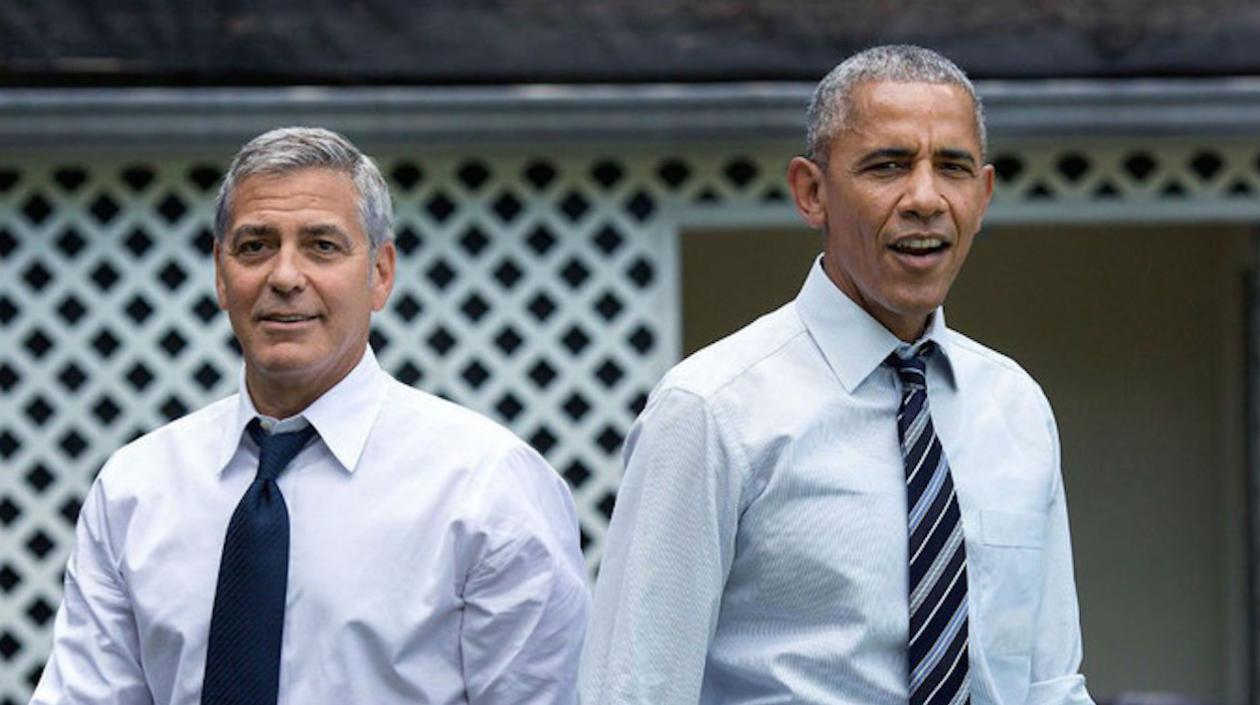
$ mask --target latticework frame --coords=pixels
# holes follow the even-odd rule
[[[794,223],[781,180],[791,145],[769,144],[746,148],[623,147],[552,152],[377,154],[395,192],[399,272],[392,300],[374,322],[373,344],[384,367],[404,381],[456,400],[503,422],[542,451],[574,489],[590,568],[595,569],[620,476],[619,452],[624,435],[651,387],[679,355],[678,228],[708,222],[729,226]],[[0,159],[0,705],[25,702],[47,655],[53,615],[80,501],[108,454],[131,438],[236,389],[239,356],[225,318],[215,305],[210,263],[212,198],[226,155],[185,153],[139,158],[105,152],[85,157],[50,153]],[[988,222],[1260,220],[1260,151],[1246,143],[1141,142],[1127,145],[1077,142],[998,149],[999,193]]]

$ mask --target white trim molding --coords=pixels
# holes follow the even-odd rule
[[[571,85],[522,85],[487,87],[351,87],[0,89],[0,149],[32,148],[137,147],[237,145],[246,138],[279,124],[324,124],[370,142],[405,142],[412,145],[459,145],[514,142],[663,142],[716,143],[751,139],[801,141],[805,110],[813,85],[804,83],[734,83],[726,84]],[[988,127],[995,140],[1066,137],[1151,136],[1223,137],[1253,135],[1260,131],[1260,76],[1228,79],[1060,80],[977,82],[986,106]]]

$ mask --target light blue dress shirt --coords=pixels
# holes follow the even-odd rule
[[[290,562],[281,661],[278,705],[575,705],[577,658],[589,602],[572,497],[562,479],[526,443],[482,416],[401,384],[384,373],[369,349],[351,373],[296,417],[279,422],[279,432],[309,423],[320,432],[278,478],[290,517]],[[257,472],[257,448],[243,431],[257,413],[241,381],[241,393],[181,418],[121,448],[107,463],[85,501],[67,571],[64,600],[56,619],[52,652],[32,705],[199,705],[207,638],[225,530],[236,505]]]
[[[816,262],[796,300],[682,362],[656,388],[625,444],[626,472],[607,537],[579,679],[583,705],[787,704],[904,705],[907,701],[908,576],[905,480],[895,421],[901,392],[894,371],[881,363],[901,342],[836,288]],[[1078,669],[1081,657],[1079,622],[1056,428],[1048,402],[1037,384],[1016,363],[948,329],[937,310],[924,334],[941,348],[928,362],[928,390],[934,423],[951,466],[963,517],[968,564],[972,701],[976,705],[1091,704]]]

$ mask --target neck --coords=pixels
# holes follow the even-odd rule
[[[328,389],[308,390],[277,388],[266,385],[258,385],[248,380],[248,374],[246,386],[252,402],[259,414],[281,420],[297,415],[309,406]]]
[[[881,320],[880,322],[901,341],[907,343],[914,343],[922,337],[926,330],[930,315],[921,321],[887,320]]]
[[[333,370],[321,375],[312,376],[309,371],[296,371],[286,375],[258,369],[247,360],[245,370],[246,389],[256,410],[261,414],[282,420],[299,414],[345,378],[355,367],[362,358],[362,354],[343,369]]]
[[[932,316],[931,312],[925,315],[908,315],[894,311],[879,305],[863,296],[858,286],[843,272],[831,266],[828,258],[824,257],[822,262],[823,270],[833,285],[885,328],[903,342],[912,343],[918,340],[924,333]]]

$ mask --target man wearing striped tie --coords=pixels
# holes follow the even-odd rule
[[[964,72],[941,55],[917,47],[887,46],[860,52],[837,67],[819,84],[809,110],[807,155],[792,160],[786,177],[803,220],[823,233],[823,250],[795,300],[682,362],[659,384],[626,442],[626,472],[607,540],[579,679],[584,705],[641,704],[1086,705],[1092,702],[1080,673],[1080,632],[1056,426],[1043,391],[1015,362],[947,328],[941,306],[979,229],[993,189],[980,102]]]

